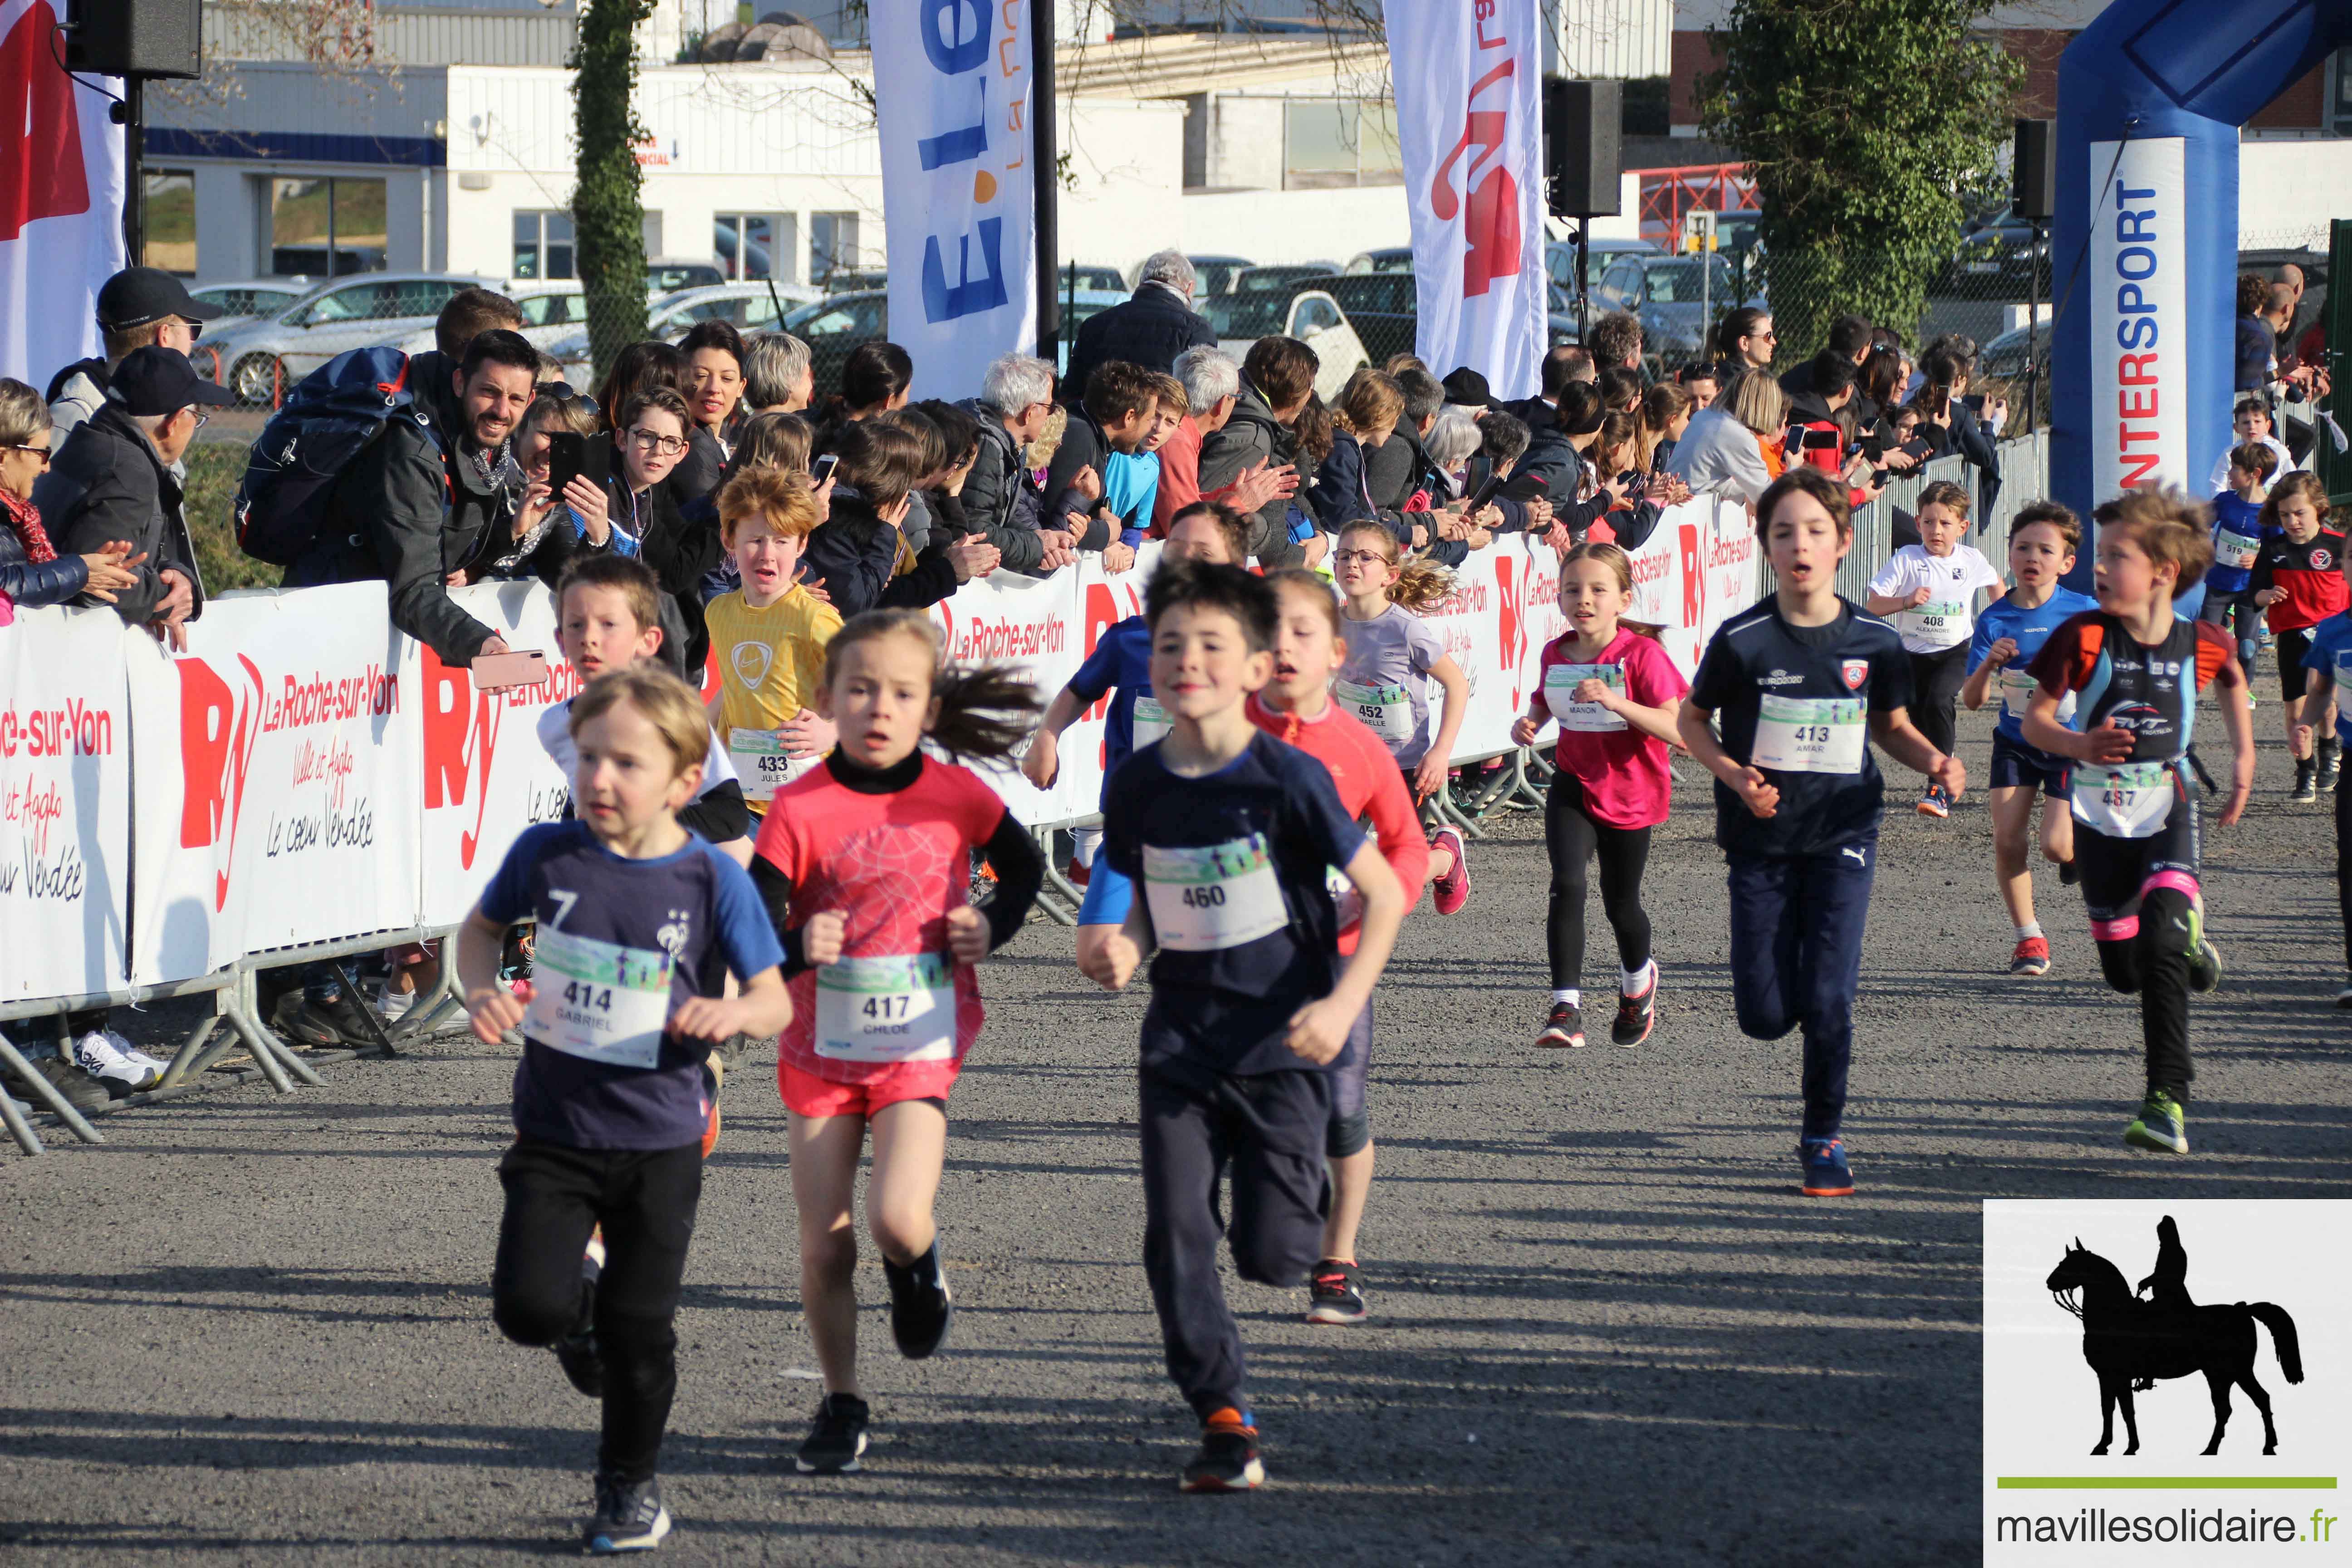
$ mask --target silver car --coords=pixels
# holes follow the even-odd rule
[[[501,287],[499,290],[515,302],[525,321],[520,334],[543,352],[552,352],[552,345],[583,331],[588,321],[587,300],[577,280],[524,280]],[[430,325],[396,344],[404,352],[414,355],[436,348],[435,328]]]
[[[653,300],[649,305],[646,337],[675,342],[699,321],[723,318],[746,333],[774,329],[778,321],[777,301],[782,300],[788,312],[793,307],[823,299],[822,291],[805,285],[758,280],[683,289]],[[591,362],[590,336],[584,323],[541,347],[562,363],[575,384],[584,384]]]
[[[460,290],[469,287],[501,288],[500,280],[467,275],[375,272],[338,279],[315,289],[281,310],[205,340],[216,355],[222,380],[243,403],[271,406],[288,388],[339,353],[362,346],[403,343],[422,331],[429,334],[442,308]]]

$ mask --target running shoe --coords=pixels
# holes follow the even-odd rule
[[[1464,839],[1454,827],[1441,827],[1430,839],[1432,851],[1446,850],[1454,857],[1451,868],[1433,884],[1433,901],[1436,911],[1444,916],[1457,913],[1466,902],[1470,888]]]
[[[2317,791],[2315,761],[2307,758],[2296,760],[2294,781],[2291,793],[2291,799],[2297,803],[2315,803]]]
[[[1361,1322],[1369,1317],[1369,1310],[1360,1286],[1360,1275],[1355,1264],[1327,1258],[1318,1264],[1310,1276],[1310,1304],[1305,1320],[1311,1323],[1336,1325]]]
[[[2080,882],[2080,868],[2076,860],[2071,858],[2059,863],[2059,878],[2063,886],[2073,887]]]
[[[1798,1151],[1803,1170],[1801,1192],[1808,1196],[1851,1196],[1854,1190],[1849,1164],[1840,1139],[1803,1139]]]
[[[1917,814],[1940,819],[1947,818],[1950,816],[1950,799],[1940,785],[1929,785],[1923,794],[1916,807]]]
[[[109,1095],[117,1099],[154,1087],[161,1081],[167,1065],[136,1049],[127,1038],[110,1029],[87,1032],[73,1043],[74,1064],[100,1084]]]
[[[58,1055],[28,1059],[27,1064],[34,1074],[57,1089],[68,1105],[78,1111],[87,1112],[109,1106],[116,1096],[110,1093],[106,1084],[78,1065]],[[27,1086],[20,1091],[38,1110],[47,1111],[48,1105]],[[8,1081],[16,1082],[13,1074]]]
[[[558,1339],[552,1345],[553,1352],[567,1379],[579,1393],[589,1398],[601,1400],[604,1392],[604,1370],[593,1330],[590,1329]]]
[[[657,1479],[651,1478],[640,1482],[626,1482],[602,1473],[595,1479],[596,1511],[584,1529],[586,1551],[592,1554],[610,1554],[653,1550],[669,1531],[672,1521],[662,1501]]]
[[[721,1122],[719,1100],[724,1078],[725,1061],[715,1050],[705,1061],[702,1069],[708,1110],[706,1126],[701,1142],[701,1156],[708,1160],[719,1136]]]
[[[1181,1489],[1189,1492],[1214,1492],[1252,1489],[1263,1483],[1265,1474],[1258,1449],[1258,1433],[1251,1416],[1230,1406],[1213,1413],[1203,1424],[1201,1448],[1181,1471]]]
[[[1548,1021],[1536,1042],[1538,1047],[1579,1048],[1586,1045],[1580,1009],[1576,1003],[1554,1002]]]
[[[902,1355],[910,1360],[925,1359],[936,1352],[944,1341],[953,1316],[952,1295],[944,1279],[940,1243],[936,1235],[931,1247],[908,1266],[901,1267],[883,1258],[885,1276],[892,1296],[891,1332]]]
[[[2159,1152],[2187,1153],[2189,1147],[2185,1131],[2185,1110],[2166,1089],[2150,1090],[2136,1116],[2124,1131],[2123,1138],[2126,1145]]]
[[[2046,974],[2050,967],[2050,952],[2046,937],[2036,936],[2020,940],[2014,949],[2009,973],[2016,976],[2039,977]]]
[[[808,1436],[800,1448],[795,1461],[798,1471],[804,1474],[854,1473],[860,1470],[860,1458],[867,1447],[868,1403],[854,1394],[826,1394],[821,1401]]]
[[[2349,982],[2337,993],[2335,1005],[2340,1009],[2352,1009],[2352,982]]]
[[[1621,990],[1617,1013],[1612,1027],[1612,1043],[1621,1047],[1636,1047],[1647,1039],[1654,1026],[1658,973],[1654,963],[1650,969],[1650,984],[1639,996],[1627,996]]]
[[[2336,787],[2341,767],[2341,749],[2338,743],[2322,741],[2316,748],[2317,774],[2315,782],[2317,790],[2324,792],[2333,792]]]
[[[388,975],[380,985],[374,1005],[380,1019],[388,1031],[405,1021],[414,1010],[420,994],[415,989],[403,993],[393,989],[391,980]]]

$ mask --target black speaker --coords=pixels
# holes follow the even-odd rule
[[[1545,163],[1550,188],[1550,212],[1564,218],[1620,215],[1621,211],[1621,172],[1622,81],[1614,79],[1552,78],[1544,79],[1543,119],[1546,142]]]
[[[2053,216],[2056,178],[2056,147],[2053,121],[2038,119],[2018,119],[2015,123],[2012,177],[2011,208],[2014,215],[2031,221],[2046,221]]]
[[[196,79],[202,72],[201,0],[73,0],[65,9],[67,27],[66,57],[68,69],[100,75],[156,79]]]

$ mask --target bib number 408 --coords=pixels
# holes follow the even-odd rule
[[[1227,895],[1223,887],[1216,885],[1184,889],[1181,900],[1187,907],[1204,908],[1224,905]]]
[[[566,984],[563,994],[565,1002],[572,1006],[592,1010],[610,1012],[612,1005],[612,993],[609,987],[600,989],[593,984],[575,981]]]

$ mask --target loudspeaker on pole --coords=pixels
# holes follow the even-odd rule
[[[2014,215],[2032,222],[2048,221],[2053,215],[2056,180],[2056,145],[2053,121],[2046,119],[2017,119],[2013,152],[2011,208]]]
[[[156,79],[195,79],[202,75],[201,0],[72,0],[65,8],[67,66],[71,70],[97,75]]]
[[[1622,83],[1616,79],[1549,78],[1543,82],[1543,121],[1546,142],[1545,163],[1550,188],[1549,211],[1559,217],[1585,217],[1622,214],[1621,169]]]

